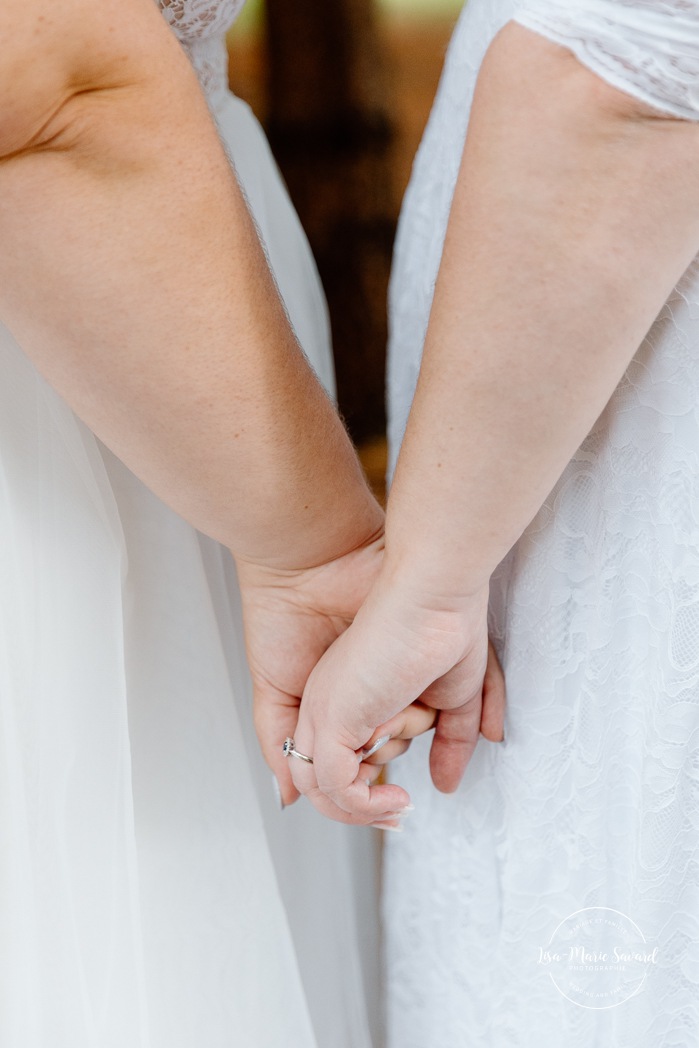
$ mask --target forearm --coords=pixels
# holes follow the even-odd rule
[[[4,151],[0,166],[0,314],[44,375],[96,434],[174,509],[245,559],[299,568],[344,553],[380,527],[381,515],[365,484],[349,439],[297,344],[271,278],[258,238],[188,62],[152,4],[129,1],[119,6],[117,40],[97,71],[80,65],[80,56],[66,55],[65,67],[35,105],[15,106],[0,129]],[[112,40],[102,19],[100,41]],[[37,36],[52,30],[37,22]],[[84,3],[83,24],[93,5]]]
[[[387,565],[422,593],[457,596],[478,591],[537,511],[599,415],[663,303],[699,247],[699,126],[658,117],[603,83],[565,51],[517,25],[509,25],[492,45],[480,74],[429,326],[419,383],[390,498],[387,525]]]

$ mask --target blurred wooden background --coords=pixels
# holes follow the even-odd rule
[[[365,465],[379,482],[383,471],[384,395],[387,287],[396,221],[415,152],[435,94],[447,43],[461,2],[455,0],[274,0],[255,0],[229,39],[231,85],[235,93],[247,100],[265,125],[280,166],[312,246],[327,295],[332,320],[339,404],[354,439],[365,446]]]

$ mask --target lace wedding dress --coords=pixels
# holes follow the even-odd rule
[[[230,556],[171,512],[104,448],[36,372],[4,327],[0,327],[0,1037],[3,1048],[364,1048],[372,1044],[359,954],[372,961],[374,859],[370,833],[349,832],[297,807],[275,812],[271,776],[261,765],[250,724],[250,688],[244,661],[237,588]],[[326,385],[332,384],[327,316],[314,264],[259,127],[246,106],[228,94],[224,35],[242,0],[161,0],[164,14],[192,57],[261,231],[278,283],[301,342]]]
[[[453,796],[438,795],[428,780],[426,742],[417,742],[401,765],[399,781],[409,789],[417,807],[404,833],[387,841],[385,913],[389,975],[389,1048],[694,1048],[699,1042],[699,264],[695,260],[665,305],[608,404],[531,524],[497,570],[492,581],[489,625],[506,674],[508,703],[505,744],[480,743],[460,790]],[[477,70],[495,33],[512,18],[570,48],[586,66],[616,86],[678,118],[699,119],[699,4],[689,0],[469,0],[454,34],[435,106],[414,169],[400,225],[391,293],[390,399],[392,459],[396,457],[412,399]],[[617,973],[589,960],[576,970],[565,960],[570,943],[609,944],[615,936],[646,952]],[[539,949],[551,952],[562,943],[561,959],[548,964]]]

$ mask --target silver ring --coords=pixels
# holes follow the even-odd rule
[[[295,742],[293,738],[287,737],[284,742],[283,747],[284,756],[288,757],[292,756],[310,764],[313,764],[313,758],[302,753],[295,749]]]

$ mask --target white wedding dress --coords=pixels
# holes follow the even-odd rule
[[[429,783],[426,742],[420,739],[402,762],[397,780],[409,789],[417,807],[403,834],[388,839],[384,914],[389,976],[389,1046],[398,1048],[695,1048],[699,1043],[699,263],[695,261],[665,305],[608,404],[533,521],[496,571],[492,582],[489,625],[506,674],[508,701],[505,744],[480,742],[460,790],[453,796],[439,795]],[[584,64],[616,86],[679,118],[699,119],[699,4],[692,0],[469,0],[454,34],[435,106],[414,169],[400,225],[391,292],[390,400],[392,460],[396,458],[411,403],[478,68],[495,33],[511,18],[571,48]],[[553,980],[538,951],[562,935],[558,925],[578,910],[619,911],[612,921],[657,951],[635,996],[586,1000]],[[607,975],[586,969],[587,988],[611,990]]]
[[[263,768],[250,726],[250,688],[244,660],[237,588],[230,556],[171,512],[104,448],[35,371],[5,328],[0,326],[0,1043],[3,1048],[368,1048],[373,1043],[364,982],[376,986],[373,835],[329,823],[301,805],[283,813],[276,811],[270,773]],[[246,106],[228,94],[224,35],[242,0],[161,0],[165,15],[191,55],[261,231],[278,283],[301,342],[326,386],[333,385],[326,311],[314,264],[259,127]]]

